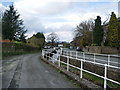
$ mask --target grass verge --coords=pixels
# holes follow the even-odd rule
[[[103,87],[104,83],[104,79],[101,78],[91,74],[87,73],[83,71],[83,78],[87,79],[87,80],[91,81],[96,84]],[[108,88],[120,88],[120,85],[114,83],[109,81],[107,81],[107,84]],[[77,68],[71,67],[69,65],[69,71],[77,75],[80,75],[80,70],[76,69]],[[66,69],[67,65],[62,63],[61,62],[61,66]]]

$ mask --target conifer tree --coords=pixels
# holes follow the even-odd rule
[[[2,33],[3,39],[7,39],[12,40],[22,41],[24,37],[25,40],[25,36],[26,30],[24,30],[23,21],[24,20],[20,19],[20,14],[18,14],[17,10],[15,10],[13,5],[9,6],[9,9],[4,12],[2,19]]]
[[[118,35],[120,32],[120,24],[114,12],[112,12],[111,17],[109,23],[108,29],[108,33],[107,37],[109,46],[118,47],[120,44],[120,36]]]
[[[101,25],[101,17],[99,16],[97,16],[97,19],[95,21],[95,27],[93,31],[93,43],[96,45],[100,46],[103,39],[103,29]]]

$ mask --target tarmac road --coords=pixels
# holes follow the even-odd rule
[[[41,53],[34,53],[36,54],[31,54],[23,55],[16,57],[10,60],[5,60],[5,61],[3,60],[4,64],[3,62],[3,70],[4,68],[2,75],[2,83],[3,88],[75,88],[75,85],[66,78],[52,67],[51,67],[42,61],[41,62],[40,57]],[[11,69],[6,68],[4,67],[8,67]]]

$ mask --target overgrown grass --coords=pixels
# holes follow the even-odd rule
[[[116,88],[120,88],[120,85],[114,83],[109,81],[107,81],[109,87]]]
[[[104,79],[101,78],[91,74],[87,73],[83,71],[83,78],[84,78],[88,80],[93,82],[94,83],[103,87],[104,83]],[[69,66],[69,71],[77,75],[80,75],[80,70],[77,69]],[[120,85],[113,83],[109,81],[107,81],[107,86],[108,86],[112,88],[120,88]],[[62,63],[61,62],[61,66],[65,68],[66,70],[67,65]]]
[[[83,73],[83,78],[87,78],[86,79],[93,82],[98,85],[103,86],[104,82],[104,80],[103,79],[91,74],[84,72]]]

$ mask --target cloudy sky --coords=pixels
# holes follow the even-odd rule
[[[1,10],[3,10],[11,4],[12,1],[15,7],[21,15],[21,17],[24,21],[24,24],[25,26],[28,30],[27,34],[28,36],[29,37],[38,32],[42,32],[44,33],[46,37],[52,32],[55,32],[59,37],[60,41],[66,41],[70,42],[73,38],[74,34],[73,32],[76,26],[77,25],[81,22],[85,20],[89,20],[90,18],[95,19],[97,15],[101,16],[103,22],[109,15],[110,17],[111,12],[114,11],[118,17],[118,2],[119,0],[80,0],[1,0],[0,9]]]

